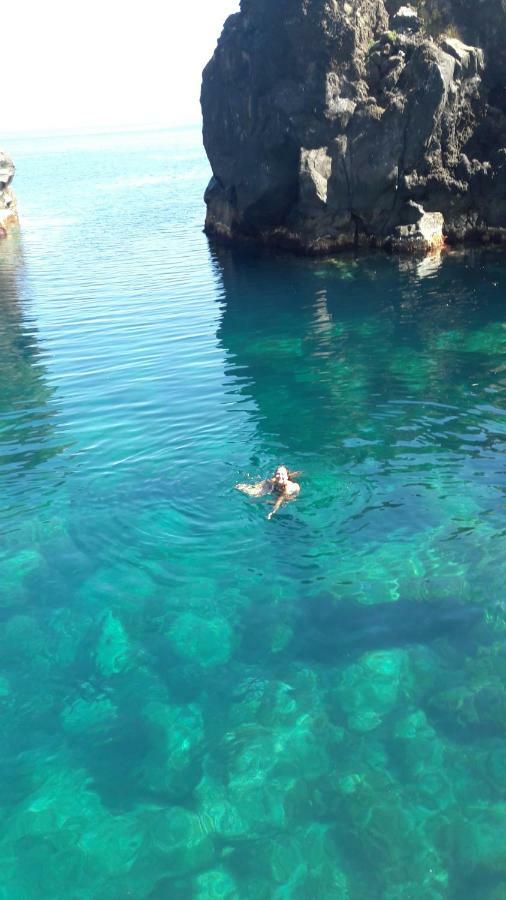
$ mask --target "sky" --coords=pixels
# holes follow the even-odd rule
[[[3,134],[29,131],[52,131],[80,128],[119,128],[123,126],[170,126],[200,122],[199,96],[202,69],[212,54],[226,17],[239,9],[239,0],[123,0],[45,0],[44,4],[30,0],[17,0],[9,6],[8,22],[3,30],[2,55],[4,86],[0,118]]]

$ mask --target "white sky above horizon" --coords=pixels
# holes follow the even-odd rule
[[[239,9],[239,0],[193,0],[190,4],[174,0],[146,0],[135,4],[130,0],[89,0],[85,3],[70,3],[66,0],[48,0],[43,4],[36,4],[31,0],[17,0],[11,4],[2,49],[2,59],[5,76],[0,125],[3,134],[73,129],[118,128],[125,126],[170,126],[198,123],[200,119],[199,97],[202,69],[212,54],[226,17]]]

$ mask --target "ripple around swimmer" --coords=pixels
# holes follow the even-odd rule
[[[301,514],[309,525],[316,530],[316,534],[323,533],[336,537],[351,524],[372,501],[374,490],[374,484],[363,478],[351,478],[344,473],[337,473],[331,474],[319,475],[314,476],[304,488],[305,498],[302,494],[298,502],[301,507]]]

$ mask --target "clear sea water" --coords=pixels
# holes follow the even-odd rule
[[[473,250],[420,260],[375,255],[320,261],[211,247],[202,232],[202,195],[209,173],[197,130],[10,140],[6,149],[16,158],[21,231],[0,243],[0,900],[498,900],[506,898],[506,312],[506,258],[489,250]],[[234,490],[234,483],[267,476],[279,462],[303,471],[301,497],[267,522],[268,500],[251,500]]]

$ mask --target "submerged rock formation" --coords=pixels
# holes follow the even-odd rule
[[[429,249],[442,243],[473,239],[506,241],[506,20],[502,0],[490,0],[486,7],[467,0],[426,0],[416,8],[382,0],[241,0],[241,11],[228,18],[216,50],[204,72],[202,94],[205,147],[214,173],[205,195],[207,205],[206,232],[229,240],[252,239],[305,252],[327,252],[349,246],[384,246],[396,249]]]
[[[10,189],[10,185],[14,176],[15,170],[14,164],[4,151],[0,150],[0,237],[5,237],[9,226],[18,222],[17,209],[14,195]]]

